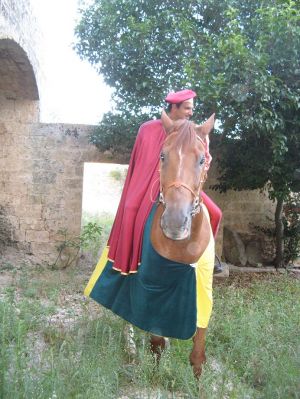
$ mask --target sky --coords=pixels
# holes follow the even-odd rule
[[[72,48],[72,44],[75,40],[74,33],[74,28],[79,18],[78,9],[79,0],[30,0],[35,15],[42,33],[41,59],[43,82],[40,105],[41,109],[40,122],[50,122],[86,124],[96,124],[101,120],[103,113],[108,111],[112,107],[111,96],[112,90],[104,84],[103,80],[87,61],[82,61]]]

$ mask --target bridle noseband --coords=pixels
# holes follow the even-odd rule
[[[193,207],[191,211],[191,216],[193,217],[197,214],[202,210],[202,206],[203,200],[200,196],[200,192],[202,191],[202,186],[205,181],[205,179],[201,179],[199,187],[197,191],[197,193],[185,183],[180,181],[175,181],[168,185],[166,189],[165,190],[165,194],[170,188],[174,187],[177,189],[181,187],[185,188],[186,189],[191,192],[194,198],[193,205]],[[161,203],[165,209],[166,203],[164,197],[162,184],[160,179],[160,184],[159,203]]]

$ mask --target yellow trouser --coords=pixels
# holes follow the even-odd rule
[[[213,272],[214,268],[215,252],[215,243],[213,235],[211,230],[210,235],[210,240],[208,246],[201,257],[197,263],[196,270],[197,298],[197,327],[203,328],[207,328],[209,321],[211,315],[213,302],[212,293]],[[209,220],[208,210],[203,206],[204,211],[206,216]]]

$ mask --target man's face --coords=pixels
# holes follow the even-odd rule
[[[183,102],[178,108],[175,103],[172,107],[172,110],[170,114],[170,116],[173,120],[184,119],[189,119],[192,117],[193,113],[193,105],[194,107],[193,99],[189,99],[189,100]]]

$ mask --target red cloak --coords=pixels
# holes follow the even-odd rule
[[[153,202],[157,197],[159,190],[159,172],[158,172],[161,148],[166,137],[166,133],[162,125],[161,120],[154,120],[142,124],[139,130],[131,156],[128,171],[116,216],[110,235],[108,242],[109,249],[108,258],[114,262],[113,269],[120,271],[123,274],[136,273],[140,262],[144,226],[152,208]]]

